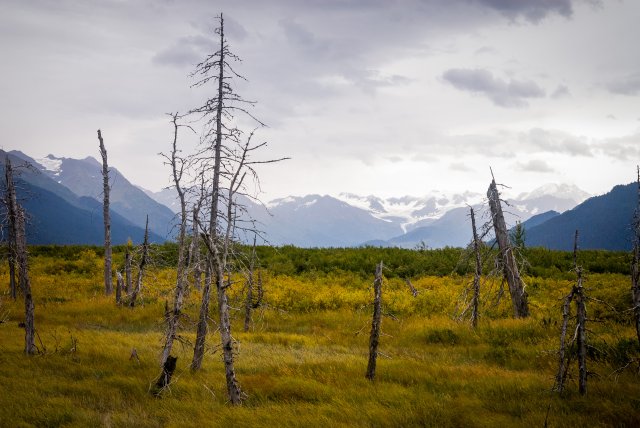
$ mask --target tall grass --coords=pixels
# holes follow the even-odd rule
[[[499,283],[485,282],[482,314],[478,330],[452,319],[466,279],[455,276],[417,278],[418,297],[414,298],[400,279],[386,280],[382,294],[385,313],[376,381],[365,380],[372,297],[370,281],[346,272],[288,275],[264,273],[265,306],[256,311],[250,332],[241,333],[241,310],[234,319],[234,335],[239,344],[237,352],[237,378],[248,397],[240,409],[226,405],[224,373],[216,333],[209,336],[210,351],[200,372],[188,371],[199,293],[191,289],[182,330],[183,344],[174,348],[179,364],[170,389],[159,399],[148,393],[149,385],[158,376],[165,299],[170,299],[175,273],[166,268],[152,271],[143,291],[144,305],[133,309],[115,306],[113,299],[103,296],[100,261],[96,253],[87,252],[70,261],[46,254],[32,258],[32,278],[36,307],[36,322],[42,354],[32,357],[23,356],[23,332],[19,325],[23,304],[0,296],[8,320],[0,325],[0,427],[114,426],[158,427],[163,426],[332,426],[439,426],[543,426],[546,418],[549,426],[637,426],[640,419],[640,389],[636,362],[621,372],[614,371],[640,355],[625,312],[628,281],[623,275],[593,274],[586,283],[592,296],[611,302],[616,309],[590,302],[589,315],[604,321],[590,323],[592,345],[588,396],[580,397],[572,379],[563,397],[551,392],[556,366],[560,299],[571,285],[567,279],[527,278],[533,317],[525,320],[511,320],[508,295],[496,304],[494,297]],[[231,292],[232,306],[241,308],[242,281]],[[0,284],[8,284],[6,269],[2,266]],[[130,358],[134,347],[140,359]]]

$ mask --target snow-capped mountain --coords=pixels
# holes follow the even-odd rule
[[[276,245],[289,244],[300,246],[351,246],[363,244],[414,247],[422,242],[433,248],[448,246],[464,246],[470,239],[470,228],[468,224],[468,206],[473,206],[480,217],[485,211],[485,195],[475,192],[454,193],[450,194],[434,190],[428,195],[420,197],[408,196],[383,198],[372,195],[362,196],[344,192],[337,196],[323,195],[290,196],[273,200],[263,205],[245,201],[249,216],[256,220],[259,228],[265,232],[269,242]],[[563,212],[574,207],[589,195],[575,186],[548,184],[527,192],[521,193],[515,198],[503,197],[510,205],[505,210],[506,221],[513,226],[517,220],[523,222],[535,215],[551,211]],[[167,189],[162,191],[148,194],[176,211],[175,191]]]

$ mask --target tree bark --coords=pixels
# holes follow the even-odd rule
[[[15,194],[15,188],[13,180],[13,172],[11,163],[8,154],[5,157],[5,175],[6,185],[5,204],[7,208],[8,244],[9,283],[11,299],[17,300],[16,264],[16,244],[17,210],[16,212],[17,200]]]
[[[202,273],[200,251],[200,246],[199,235],[197,226],[199,214],[200,205],[199,203],[193,208],[192,215],[192,225],[193,229],[190,252],[190,265],[193,266],[193,272],[194,286],[197,290],[201,290]]]
[[[482,267],[479,244],[480,242],[477,233],[474,210],[470,206],[470,214],[472,223],[473,241],[473,248],[475,259],[475,267],[473,285],[473,293],[471,305],[472,311],[471,320],[473,328],[477,327],[479,315],[480,282],[482,271]]]
[[[178,127],[177,120],[178,114],[172,115],[174,128],[174,137],[170,161],[172,168],[172,174],[175,188],[178,194],[181,209],[180,216],[181,220],[178,237],[178,252],[177,275],[176,284],[174,292],[174,299],[173,308],[167,321],[167,329],[165,337],[165,344],[161,358],[161,366],[166,367],[169,360],[173,344],[176,337],[184,299],[185,286],[186,282],[185,278],[186,264],[186,243],[187,213],[185,195],[184,191],[181,186],[181,182],[183,171],[182,164],[178,165],[180,161],[177,156],[177,143]],[[162,375],[168,377],[166,384],[170,381],[171,374],[165,369]],[[175,369],[175,359],[173,365]]]
[[[103,139],[101,134],[101,130],[97,131],[99,142],[99,146],[102,159],[103,193],[103,208],[104,230],[104,276],[105,294],[109,295],[113,292],[113,288],[111,270],[112,259],[111,236],[111,230],[109,208],[109,193],[110,189],[109,184],[109,174],[107,158],[107,152],[104,145]]]
[[[121,305],[122,301],[122,292],[124,288],[124,280],[121,273],[118,270],[116,273],[117,280],[116,285],[116,303]]]
[[[142,288],[142,283],[146,266],[148,262],[148,251],[149,247],[148,236],[148,216],[147,214],[146,221],[144,238],[142,246],[142,254],[138,269],[136,284],[131,296],[129,304],[130,307],[134,307]]]
[[[127,243],[125,254],[125,288],[126,294],[129,298],[133,290],[132,287],[132,261],[130,247],[129,243]]]
[[[18,283],[20,287],[24,298],[25,310],[25,320],[24,324],[25,332],[25,346],[24,350],[25,354],[30,355],[35,354],[37,350],[35,343],[34,310],[34,305],[31,290],[28,267],[28,255],[27,250],[25,224],[26,222],[24,209],[18,204],[17,197],[13,175],[13,169],[8,155],[5,162],[6,198],[9,221],[9,225],[11,228],[10,235],[14,241],[15,257],[18,273]]]
[[[635,325],[638,342],[640,346],[640,165],[637,169],[637,187],[638,185],[636,207],[633,222],[633,230],[634,234],[633,239],[633,256],[631,266],[631,279],[632,285],[631,289],[633,310],[635,321]]]
[[[383,263],[381,262],[376,267],[374,286],[374,293],[372,325],[370,336],[369,351],[369,357],[367,371],[365,377],[370,380],[373,381],[375,377],[376,363],[377,359],[381,322],[381,296]]]
[[[494,229],[500,252],[502,259],[504,277],[508,285],[510,292],[515,318],[524,318],[529,316],[527,297],[510,242],[500,201],[499,193],[494,179],[493,178],[487,193],[492,216]]]

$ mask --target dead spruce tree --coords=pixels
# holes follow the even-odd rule
[[[178,113],[171,114],[174,131],[172,147],[170,155],[163,155],[166,159],[171,168],[173,181],[180,205],[180,222],[178,234],[178,248],[177,275],[172,308],[167,315],[167,323],[165,337],[165,343],[161,356],[162,373],[156,384],[156,388],[160,391],[170,383],[172,374],[176,366],[177,357],[170,356],[175,338],[176,339],[185,296],[187,251],[186,244],[187,223],[188,217],[185,190],[181,185],[186,165],[186,160],[180,156],[177,146],[179,125],[178,120]]]
[[[480,284],[482,272],[482,265],[480,251],[480,242],[477,231],[474,211],[472,207],[470,207],[470,214],[472,225],[473,247],[475,265],[473,283],[472,282],[471,321],[473,328],[477,327],[479,315]]]
[[[367,369],[365,377],[373,382],[375,376],[376,365],[377,359],[379,342],[381,323],[382,309],[381,304],[382,276],[383,264],[382,261],[376,266],[374,285],[374,294],[372,324],[370,336],[369,351],[369,357]]]
[[[638,342],[640,345],[640,165],[637,168],[637,184],[638,188],[636,207],[632,224],[633,232],[633,244],[631,270],[631,279],[632,285],[631,289],[634,318]]]
[[[586,313],[586,298],[583,286],[583,274],[582,267],[577,263],[579,233],[576,229],[574,241],[574,268],[577,278],[576,283],[572,288],[571,292],[565,297],[562,309],[562,313],[563,319],[561,327],[559,355],[559,364],[555,379],[555,384],[554,389],[561,393],[564,390],[567,377],[574,350],[573,346],[575,343],[575,354],[578,361],[579,379],[579,393],[584,396],[587,391],[587,374],[586,361],[587,351],[586,322],[587,318]],[[573,339],[567,344],[567,336],[569,321],[571,317],[571,302],[575,301],[576,307],[575,326]]]
[[[13,173],[13,169],[8,155],[5,159],[5,167],[6,191],[5,198],[9,220],[9,224],[11,228],[10,235],[14,239],[15,259],[17,266],[17,280],[24,298],[25,310],[25,319],[24,323],[25,333],[25,347],[24,352],[28,355],[36,354],[37,350],[35,345],[34,306],[29,276],[28,259],[25,225],[26,221],[24,208],[18,202]]]
[[[130,307],[134,307],[140,293],[142,289],[142,284],[146,267],[149,257],[149,250],[148,227],[148,214],[146,220],[144,236],[143,242],[141,248],[141,256],[138,268],[136,283],[131,294],[129,304]]]
[[[9,274],[9,287],[10,295],[13,300],[17,300],[16,264],[16,239],[15,235],[16,227],[16,217],[15,212],[11,213],[10,186],[12,187],[13,192],[15,192],[12,176],[12,168],[8,154],[5,157],[5,185],[3,202],[6,210],[6,224],[8,237],[7,242]]]
[[[497,243],[499,248],[503,271],[504,278],[508,285],[514,312],[515,318],[524,318],[529,316],[528,302],[524,284],[521,278],[515,256],[510,241],[502,209],[500,195],[498,191],[496,183],[492,172],[492,180],[487,192],[488,199]]]
[[[112,259],[111,236],[111,230],[109,208],[109,193],[110,189],[109,184],[109,172],[107,158],[107,152],[103,140],[100,128],[97,132],[99,143],[99,147],[102,159],[103,193],[103,209],[104,231],[104,278],[105,294],[109,295],[113,292],[113,288],[111,270]]]

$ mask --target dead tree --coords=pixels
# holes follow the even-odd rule
[[[482,272],[482,267],[480,251],[480,241],[478,237],[474,211],[472,207],[470,207],[470,213],[472,225],[473,241],[473,248],[475,263],[474,277],[472,287],[473,295],[472,293],[471,307],[472,311],[471,316],[471,321],[473,328],[477,327],[479,312],[480,283]]]
[[[572,357],[572,349],[574,342],[576,345],[575,353],[578,361],[579,381],[579,393],[584,396],[587,391],[587,376],[588,374],[586,366],[587,348],[586,325],[587,316],[586,311],[586,298],[583,286],[583,273],[582,268],[577,262],[579,232],[576,229],[574,241],[574,269],[576,273],[577,280],[570,293],[565,297],[562,310],[563,318],[561,327],[558,371],[557,371],[554,389],[561,393],[565,388],[565,384]],[[576,304],[576,317],[575,332],[572,341],[567,344],[567,334],[569,321],[571,317],[571,304],[573,300]]]
[[[631,270],[631,279],[632,285],[631,289],[634,318],[635,318],[635,325],[638,342],[640,345],[640,165],[637,168],[637,184],[638,188],[637,193],[638,200],[637,201],[632,225],[633,229],[633,244]]]
[[[113,288],[111,270],[112,259],[111,236],[111,230],[109,208],[109,193],[110,189],[109,184],[109,172],[107,158],[107,151],[106,151],[100,129],[97,131],[99,142],[99,146],[102,159],[103,193],[103,209],[104,231],[104,276],[105,294],[109,295],[113,292]]]
[[[122,275],[120,271],[117,271],[116,274],[116,303],[121,305],[122,301],[122,293],[124,289],[124,280]]]
[[[192,232],[190,250],[189,252],[190,256],[189,265],[192,266],[194,287],[198,290],[200,290],[202,286],[202,273],[201,258],[200,237],[197,225],[201,207],[202,199],[198,198],[192,209]]]
[[[6,185],[4,199],[4,203],[7,210],[8,249],[9,281],[9,286],[11,298],[15,300],[17,299],[16,267],[16,223],[17,219],[15,210],[12,210],[12,203],[11,199],[12,195],[15,195],[15,188],[13,180],[13,174],[12,167],[8,154],[5,157],[5,181]]]
[[[167,319],[167,327],[165,337],[165,343],[161,357],[161,366],[163,370],[158,386],[166,386],[170,381],[173,370],[171,368],[175,369],[177,357],[173,358],[169,360],[173,344],[177,334],[184,298],[186,283],[186,243],[187,213],[185,191],[181,184],[186,164],[185,160],[178,155],[177,141],[178,137],[178,112],[171,115],[174,128],[173,141],[172,148],[170,156],[166,156],[168,163],[171,167],[172,171],[172,177],[179,201],[180,205],[180,223],[178,237],[178,249],[177,276],[174,294],[173,308],[169,313]]]
[[[149,245],[148,236],[148,216],[147,214],[145,229],[144,238],[142,246],[142,253],[138,269],[136,284],[131,295],[129,305],[130,307],[134,307],[142,288],[142,283],[145,271],[146,266],[148,262]]]
[[[503,212],[502,210],[500,197],[495,180],[492,173],[492,181],[487,191],[487,195],[491,212],[494,229],[502,261],[503,271],[503,275],[509,287],[515,318],[524,318],[529,316],[527,297],[523,282],[520,276],[519,270],[507,230]]]
[[[405,281],[411,293],[414,298],[418,296],[418,291],[414,286],[409,278],[406,278]]]
[[[256,235],[254,235],[253,245],[249,262],[249,266],[247,274],[247,291],[245,305],[244,332],[248,332],[250,326],[251,320],[251,315],[254,303],[253,292],[253,278],[255,266],[256,258]]]
[[[378,352],[379,340],[381,324],[381,317],[382,313],[381,302],[382,276],[383,264],[382,261],[376,266],[374,285],[374,294],[372,323],[369,346],[369,357],[367,369],[365,377],[370,380],[373,381],[375,377],[376,364]]]
[[[11,230],[10,235],[14,239],[15,257],[18,276],[17,280],[24,298],[25,310],[25,320],[24,324],[25,332],[25,347],[24,352],[28,355],[36,354],[37,350],[35,345],[34,306],[29,276],[28,259],[25,225],[26,221],[25,216],[25,212],[18,202],[13,175],[13,169],[8,155],[5,162],[6,196],[7,208]]]

